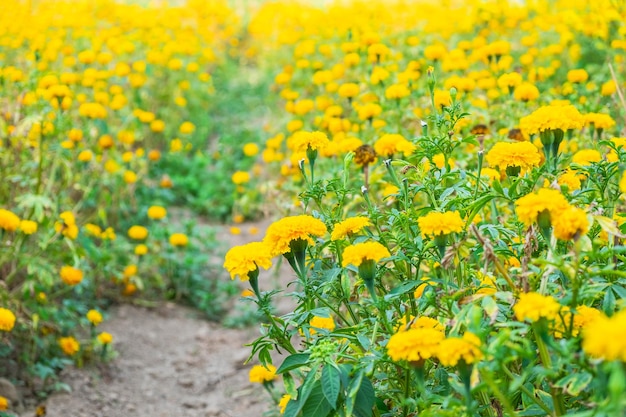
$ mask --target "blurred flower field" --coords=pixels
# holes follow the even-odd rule
[[[626,201],[626,4],[616,0],[453,1],[395,0],[308,2],[279,1],[242,3],[190,0],[169,5],[165,2],[11,0],[0,6],[0,351],[0,371],[38,391],[54,389],[55,374],[66,365],[111,359],[116,336],[97,331],[109,305],[121,302],[148,304],[163,297],[188,302],[218,319],[237,287],[227,276],[245,281],[241,302],[255,305],[262,319],[260,337],[251,343],[250,382],[263,384],[275,406],[269,415],[304,416],[622,416],[626,414]],[[276,220],[259,241],[229,249],[223,260],[214,260],[219,244],[205,220],[236,223],[266,214]],[[276,291],[261,291],[259,284],[283,258],[293,270],[293,284]],[[294,310],[278,316],[274,307],[280,297],[293,299]],[[274,350],[285,355],[275,364]]]

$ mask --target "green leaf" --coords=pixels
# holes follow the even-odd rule
[[[589,385],[592,380],[592,374],[585,372],[580,372],[571,374],[563,378],[556,382],[555,386],[564,389],[564,391],[573,396],[577,396]]]
[[[345,414],[348,416],[352,416],[356,405],[356,398],[360,389],[364,376],[363,370],[359,370],[355,377],[351,380],[348,386],[348,395],[346,399],[346,405]]]
[[[373,407],[375,403],[376,399],[375,392],[374,388],[371,382],[368,378],[364,378],[362,382],[359,390],[356,396],[354,411],[354,416],[359,417],[371,417],[373,413]]]
[[[277,374],[281,374],[288,371],[298,368],[307,364],[310,354],[306,353],[297,353],[289,356],[285,359],[276,372]]]
[[[341,380],[340,371],[331,364],[328,364],[323,367],[321,378],[322,386],[322,391],[326,399],[335,410],[337,401],[340,391],[341,387]]]
[[[302,408],[302,417],[326,417],[330,413],[332,409],[331,404],[327,401],[323,392],[322,383],[318,380],[313,386],[311,392]]]

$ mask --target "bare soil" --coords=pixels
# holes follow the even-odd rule
[[[46,401],[47,416],[54,417],[257,417],[277,408],[261,385],[249,383],[248,374],[252,364],[244,365],[251,349],[244,346],[259,336],[259,325],[243,329],[234,329],[204,320],[194,310],[171,303],[165,303],[157,308],[149,309],[125,304],[111,311],[109,320],[101,325],[102,329],[114,335],[114,346],[118,356],[108,364],[80,369],[70,368],[61,373],[62,380],[72,388],[72,392],[55,394]],[[242,233],[234,236],[226,226],[218,233],[218,238],[227,247],[261,239],[269,221],[240,225]],[[261,290],[267,290],[286,285],[293,275],[286,265],[274,272],[262,272]],[[290,301],[286,299],[279,303],[277,310],[283,313],[290,308]],[[235,301],[231,310],[236,312],[239,301]],[[34,410],[22,415],[32,417]]]

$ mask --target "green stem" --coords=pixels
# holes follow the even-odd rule
[[[540,323],[536,322],[533,323],[533,327],[540,357],[544,367],[548,370],[552,370],[552,361],[546,345],[542,337],[542,331]],[[558,390],[551,386],[550,390],[554,405],[554,411],[557,417],[565,414],[565,408],[562,394]]]

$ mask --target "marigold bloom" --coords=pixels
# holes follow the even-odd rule
[[[4,411],[8,410],[9,403],[8,399],[2,396],[0,396],[0,411]]]
[[[538,192],[528,194],[518,199],[515,203],[515,210],[518,217],[527,227],[536,222],[540,214],[546,211],[549,216],[548,219],[552,219],[564,210],[570,207],[568,202],[562,194],[556,190],[546,188],[542,188]]]
[[[251,178],[249,173],[245,171],[237,171],[233,174],[231,179],[233,183],[237,185],[241,185],[250,181],[250,177]]]
[[[272,256],[268,246],[262,242],[254,242],[233,247],[226,254],[223,266],[230,274],[232,280],[239,275],[240,280],[245,281],[249,279],[248,273],[256,271],[260,267],[267,269],[271,267],[272,263]]]
[[[435,107],[438,109],[442,109],[443,107],[447,107],[451,106],[452,102],[452,99],[449,91],[445,90],[436,90],[434,93],[434,97]]]
[[[578,174],[574,171],[568,170],[560,175],[557,180],[557,183],[561,186],[566,186],[570,192],[581,189],[581,181]]]
[[[458,211],[450,211],[442,213],[436,212],[431,212],[426,215],[419,218],[417,220],[419,226],[423,237],[430,235],[434,236],[445,235],[452,233],[462,232],[464,227],[464,223]]]
[[[566,131],[570,129],[579,129],[583,127],[585,119],[575,107],[571,105],[548,105],[539,108],[528,116],[522,118],[520,122],[521,129],[527,134],[534,134],[543,132],[549,130],[559,130]]]
[[[59,345],[63,351],[66,355],[71,356],[75,355],[80,349],[80,344],[75,338],[70,336],[71,337],[63,337],[58,340]]]
[[[169,238],[169,243],[173,246],[178,247],[182,247],[187,245],[188,243],[188,236],[182,233],[173,233]]]
[[[249,381],[252,383],[264,383],[272,381],[276,378],[276,369],[273,365],[269,364],[266,366],[260,365],[256,365],[250,370],[249,377]]]
[[[2,229],[11,232],[17,230],[20,225],[20,218],[16,215],[10,211],[4,209],[0,209],[0,229]]]
[[[99,325],[103,320],[102,314],[98,311],[94,309],[87,311],[86,317],[90,323],[91,323],[95,326]]]
[[[83,272],[76,268],[65,265],[60,270],[60,276],[63,282],[71,286],[76,285],[82,281],[83,277]]]
[[[572,158],[572,162],[581,165],[588,166],[594,163],[600,162],[602,159],[602,155],[597,150],[591,149],[584,149],[575,153]]]
[[[281,398],[278,405],[280,414],[284,414],[285,410],[287,405],[291,399],[291,396],[288,394],[284,394]]]
[[[505,142],[497,142],[486,155],[486,159],[490,166],[505,169],[511,167],[518,167],[522,169],[527,170],[539,165],[541,161],[541,156],[536,146],[529,142],[515,142],[511,143]]]
[[[556,319],[562,306],[551,296],[545,296],[535,292],[530,292],[521,294],[517,303],[513,307],[514,314],[519,321],[529,320],[531,322],[535,322],[543,318],[550,320]]]
[[[405,331],[411,329],[433,329],[442,332],[446,331],[445,330],[444,326],[436,319],[426,316],[421,316],[416,318],[412,317],[407,324],[405,316],[400,319],[400,326],[396,331]]]
[[[615,121],[610,115],[598,113],[589,113],[584,115],[586,123],[592,125],[597,129],[608,129],[614,126],[616,123]]]
[[[387,248],[378,242],[362,242],[364,243],[359,243],[346,247],[343,252],[342,266],[345,267],[352,265],[359,267],[364,261],[369,261],[378,262],[383,258],[390,257],[391,255]]]
[[[134,252],[137,256],[142,256],[147,254],[148,252],[148,248],[147,246],[143,244],[140,244],[135,247]]]
[[[331,241],[334,241],[346,238],[350,234],[361,232],[360,231],[364,228],[371,225],[369,218],[360,216],[348,218],[341,222],[336,224],[331,234]]]
[[[152,206],[147,209],[147,214],[150,219],[154,219],[156,220],[164,218],[167,214],[167,210],[164,207],[160,206]]]
[[[339,96],[345,98],[352,98],[356,96],[359,92],[360,89],[357,83],[346,83],[344,84],[343,84],[339,87],[338,92]]]
[[[106,332],[101,332],[97,337],[98,342],[104,345],[107,345],[113,342],[113,337],[110,333]]]
[[[586,212],[579,208],[571,207],[559,212],[559,215],[554,216],[551,220],[554,235],[557,239],[564,240],[568,240],[577,239],[583,235],[586,234],[589,228],[589,224]]]
[[[514,99],[525,102],[535,100],[539,97],[540,93],[537,87],[533,83],[524,82],[516,87],[513,93]]]
[[[129,238],[136,240],[143,240],[147,238],[148,234],[148,229],[142,226],[136,225],[129,227],[128,234]]]
[[[318,131],[310,132],[301,132],[294,133],[294,151],[299,152],[303,152],[309,150],[321,150],[327,147],[330,143],[330,142],[326,134]]]
[[[270,254],[274,256],[287,253],[291,251],[290,245],[291,241],[302,240],[306,241],[310,244],[315,244],[311,236],[321,236],[328,232],[326,227],[322,221],[311,216],[307,215],[299,215],[284,218],[271,224],[266,231],[266,235],[263,241],[269,248]]]
[[[385,134],[376,141],[374,145],[374,149],[376,153],[383,156],[390,157],[395,153],[402,152],[406,156],[411,155],[415,149],[415,145],[399,134]]]
[[[626,362],[626,310],[622,310],[609,318],[602,314],[586,326],[583,330],[583,336],[582,347],[585,352],[592,357],[609,361],[618,360],[622,362]]]
[[[37,222],[29,220],[22,220],[19,227],[22,232],[27,235],[30,235],[36,232],[38,228],[38,226]]]
[[[386,346],[387,352],[391,359],[395,361],[406,360],[412,362],[417,362],[421,360],[428,359],[436,355],[440,343],[444,340],[445,336],[443,332],[432,328],[418,328],[398,332],[391,336]]]
[[[16,317],[12,311],[5,308],[0,308],[0,331],[8,332],[12,330],[16,321]]]
[[[64,211],[59,216],[62,221],[55,223],[55,231],[62,234],[70,239],[75,239],[78,235],[78,228],[76,225],[74,214],[68,211]]]
[[[308,322],[311,327],[311,334],[315,334],[315,329],[324,329],[328,330],[332,332],[335,329],[336,325],[332,317],[325,317],[315,316]]]
[[[480,349],[481,343],[480,339],[472,333],[466,332],[462,338],[456,337],[449,337],[442,341],[437,350],[436,356],[444,366],[455,366],[462,361],[468,364],[472,364],[483,358],[483,355]]]
[[[179,128],[179,132],[182,134],[190,134],[194,132],[195,130],[195,126],[192,122],[186,121],[181,124]]]
[[[243,153],[247,156],[251,157],[257,155],[259,151],[259,146],[255,143],[248,143],[244,145],[243,149]]]
[[[567,74],[567,78],[568,82],[573,83],[581,83],[586,81],[589,77],[589,75],[585,69],[571,69],[573,70],[569,70]]]

